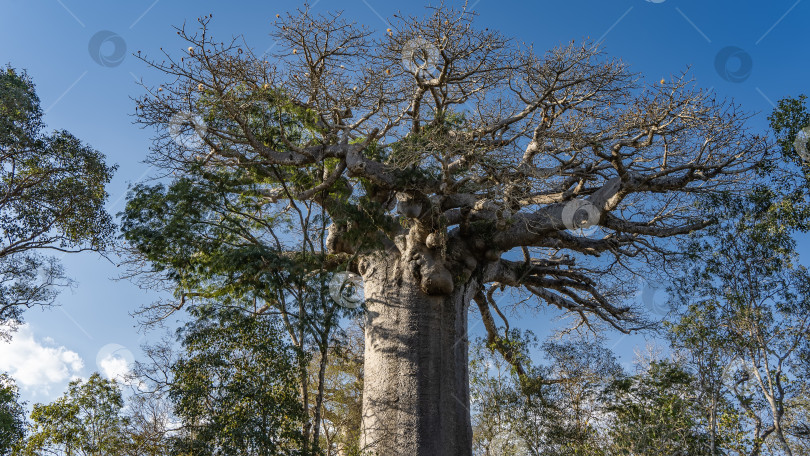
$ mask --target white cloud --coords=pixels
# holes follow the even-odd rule
[[[128,382],[127,376],[131,373],[131,367],[134,362],[134,358],[130,350],[121,345],[112,343],[104,346],[99,352],[97,356],[97,365],[101,373],[110,379],[114,379],[124,383]]]
[[[79,377],[80,373],[84,366],[84,362],[77,353],[63,346],[59,346],[49,337],[44,338],[39,341],[35,339],[33,331],[28,324],[22,324],[12,336],[11,342],[0,342],[0,372],[8,372],[22,389],[34,395],[50,395],[51,388],[56,387],[60,390],[64,387],[65,382]]]
[[[113,356],[110,356],[100,361],[100,367],[103,373],[107,378],[116,379],[120,379],[129,373],[129,366],[125,359]]]
[[[98,353],[96,359],[96,363],[99,371],[109,379],[113,379],[128,385],[129,379],[127,378],[131,373],[131,369],[134,363],[134,357],[131,351],[122,345],[115,343],[109,343],[101,348]]]

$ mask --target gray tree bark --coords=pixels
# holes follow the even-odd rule
[[[368,454],[420,456],[470,456],[472,452],[472,434],[469,405],[467,309],[477,286],[472,279],[454,286],[450,293],[435,295],[424,293],[424,278],[419,275],[419,266],[413,262],[390,258],[372,262],[363,271],[367,314],[366,318],[362,437],[361,446]]]

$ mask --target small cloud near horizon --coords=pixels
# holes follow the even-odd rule
[[[50,337],[35,338],[33,329],[27,324],[21,324],[11,335],[11,340],[0,343],[0,372],[6,372],[12,377],[23,392],[30,397],[35,398],[39,397],[48,398],[55,392],[61,392],[69,381],[81,377],[84,362],[77,352],[69,349],[63,345],[59,345]]]

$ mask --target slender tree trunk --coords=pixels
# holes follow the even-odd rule
[[[326,335],[319,342],[320,353],[319,366],[317,377],[317,392],[313,414],[314,425],[312,449],[313,453],[317,453],[320,448],[320,433],[322,422],[323,403],[325,383],[325,372],[328,361],[328,342],[329,328],[325,329]],[[331,314],[329,318],[331,322]],[[327,451],[330,449],[327,446]]]
[[[469,406],[467,311],[475,286],[470,282],[454,285],[452,292],[433,296],[426,294],[413,272],[415,265],[392,260],[372,262],[363,272],[367,315],[366,319],[363,409],[361,448],[368,454],[391,456],[470,456],[472,452],[472,435]]]
[[[712,381],[712,395],[710,415],[710,446],[711,456],[717,456],[716,445],[716,438],[717,428],[716,417],[717,419],[716,413],[718,401],[718,395],[716,389],[716,385]]]
[[[784,452],[786,456],[793,456],[792,450],[785,437],[781,426],[777,427],[775,432]]]

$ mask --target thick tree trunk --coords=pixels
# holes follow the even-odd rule
[[[424,293],[424,280],[420,283],[414,275],[414,264],[399,264],[393,260],[372,262],[363,272],[367,314],[366,322],[362,436],[361,447],[369,454],[419,456],[470,456],[472,443],[469,403],[467,309],[473,293],[474,283],[454,284],[452,292],[433,296]]]

